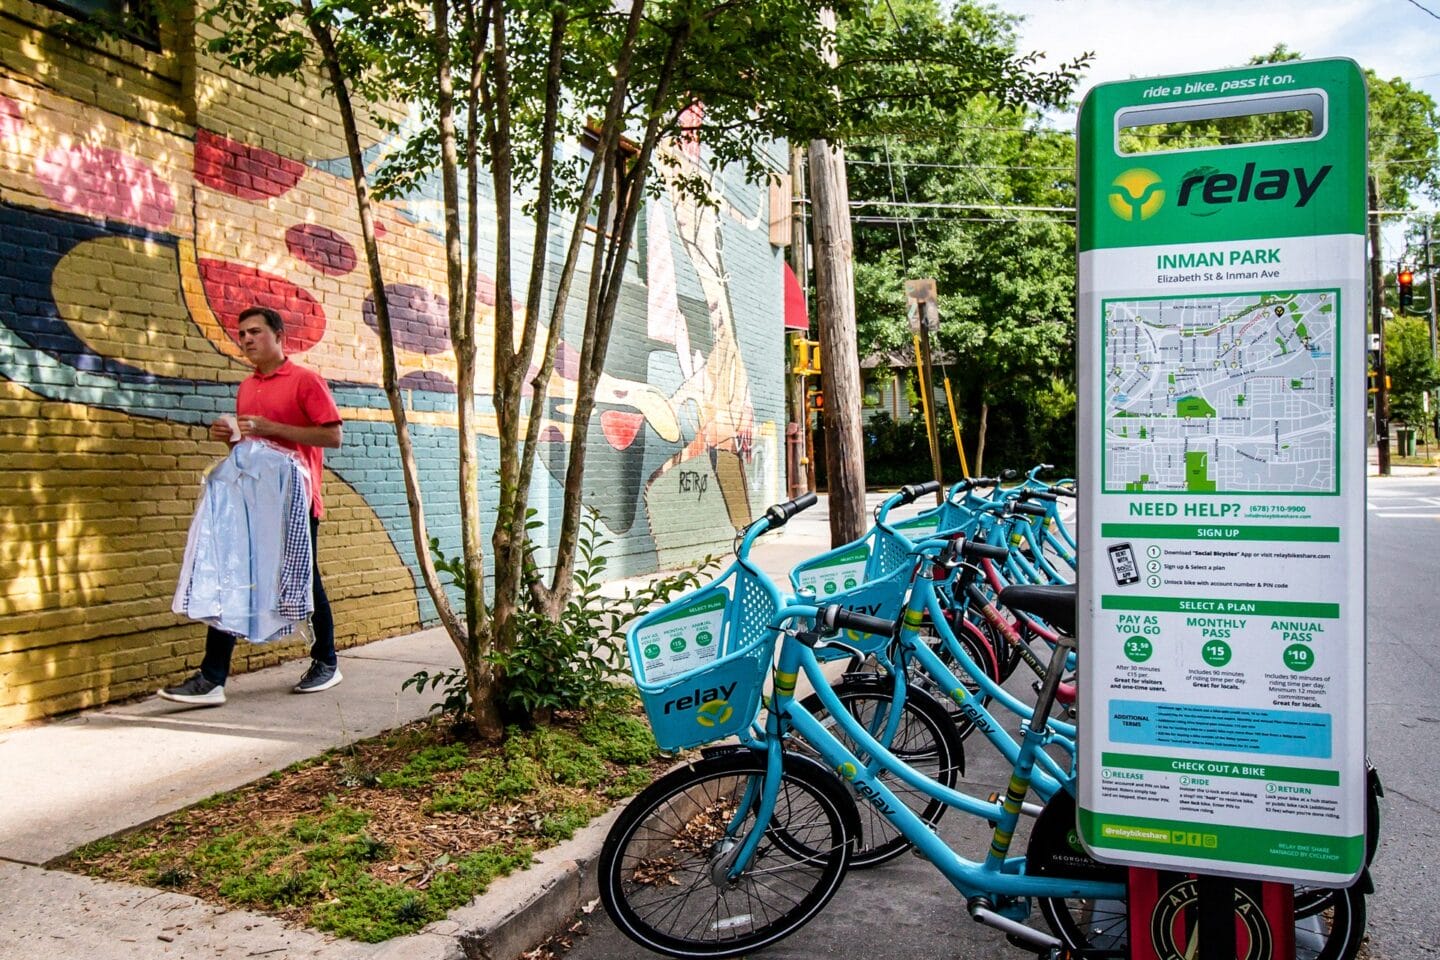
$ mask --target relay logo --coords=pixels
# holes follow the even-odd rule
[[[1325,164],[1312,172],[1303,167],[1259,169],[1255,162],[1248,162],[1239,173],[1221,171],[1209,166],[1193,170],[1182,177],[1176,206],[1188,208],[1193,215],[1208,216],[1228,204],[1258,202],[1291,202],[1295,208],[1304,208],[1314,197],[1332,169],[1332,165]]]
[[[1211,166],[1192,169],[1181,178],[1174,204],[1195,216],[1211,216],[1230,204],[1285,202],[1299,208],[1307,207],[1333,169],[1327,163],[1312,171],[1300,166],[1292,167],[1260,168],[1256,162],[1247,162],[1239,172],[1223,171]],[[1137,167],[1124,171],[1113,180],[1108,196],[1110,208],[1120,219],[1133,222],[1150,219],[1161,210],[1167,199],[1165,183],[1154,171]]]
[[[1112,182],[1108,198],[1111,209],[1120,218],[1127,221],[1146,220],[1155,215],[1163,205],[1166,194],[1160,177],[1154,172],[1145,168],[1133,168],[1120,174]]]

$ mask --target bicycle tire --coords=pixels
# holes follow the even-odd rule
[[[1049,802],[1032,832],[1026,856],[1026,873],[1125,883],[1127,871],[1124,867],[1096,863],[1083,849],[1074,832],[1075,804],[1071,795],[1060,792]],[[1345,889],[1328,891],[1330,896],[1307,911],[1296,910],[1295,921],[1296,960],[1354,960],[1364,939],[1366,910],[1363,894],[1357,884]],[[1084,898],[1037,898],[1040,911],[1051,931],[1072,950],[1128,955],[1129,909],[1125,900],[1096,901]],[[1301,892],[1297,889],[1297,907]]]
[[[726,833],[749,784],[764,779],[767,759],[761,752],[742,750],[701,759],[664,775],[629,803],[608,834],[597,862],[600,897],[610,918],[625,935],[645,948],[677,958],[729,958],[771,945],[803,926],[832,898],[846,872],[859,821],[852,799],[828,770],[807,758],[786,754],[775,814],[748,868],[736,881],[725,880],[725,858],[754,826],[753,809],[746,813],[734,835]]]
[[[963,743],[954,722],[941,704],[911,683],[907,690],[900,723],[887,746],[897,757],[935,781],[953,788],[964,771]],[[875,867],[900,855],[914,845],[869,804],[857,804],[861,826],[850,863],[852,870]],[[890,678],[849,676],[833,689],[835,694],[865,728],[875,734],[881,732],[895,692]],[[937,824],[949,807],[883,770],[878,777],[897,797],[930,826]],[[812,694],[800,704],[834,734],[841,743],[864,760],[856,745],[838,729],[817,694]]]
[[[1372,862],[1378,846],[1380,823],[1379,797],[1383,794],[1377,771],[1367,762],[1366,847],[1366,872]],[[1304,887],[1297,886],[1294,899],[1297,916],[1304,917],[1320,913],[1329,908],[1331,899],[1342,892],[1334,888]],[[1363,891],[1369,889],[1368,877],[1364,873],[1354,884]]]

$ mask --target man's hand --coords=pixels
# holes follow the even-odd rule
[[[239,425],[242,435],[247,438],[253,436],[259,437],[276,436],[282,436],[281,425],[259,415],[248,415],[239,417]]]
[[[209,427],[209,435],[210,439],[216,441],[229,442],[232,436],[232,432],[229,423],[224,420],[218,420],[211,423]]]

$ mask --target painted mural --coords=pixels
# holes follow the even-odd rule
[[[23,525],[27,510],[47,510],[33,485],[67,489],[83,464],[45,456],[48,434],[93,438],[86,449],[111,453],[128,443],[153,450],[167,482],[156,488],[145,474],[143,451],[120,483],[143,497],[175,500],[175,522],[150,528],[151,567],[139,610],[167,598],[199,475],[222,450],[204,438],[203,425],[233,406],[235,385],[249,370],[233,338],[239,312],[257,302],[285,314],[289,352],[328,378],[347,423],[345,447],[327,455],[327,493],[352,507],[348,522],[322,534],[322,561],[336,562],[338,545],[362,539],[373,569],[350,592],[352,629],[347,633],[344,589],[336,618],[344,642],[358,642],[418,626],[430,613],[414,573],[407,515],[380,373],[380,347],[345,162],[332,158],[293,159],[202,128],[190,139],[87,107],[23,78],[0,70],[0,383],[0,422],[18,424],[0,433],[0,455],[32,466],[31,498],[18,486],[0,504],[20,536],[6,537],[0,619],[0,723],[115,696],[182,668],[162,657],[117,688],[48,699],[15,692],[57,675],[53,650],[36,674],[34,650],[66,643],[125,650],[120,638],[148,628],[176,638],[184,624],[152,618],[107,635],[83,610],[95,598],[65,587],[93,565],[80,551],[67,563],[54,563],[53,526]],[[649,203],[597,399],[587,465],[587,499],[600,509],[622,573],[686,562],[728,541],[728,531],[779,495],[780,260],[767,241],[766,194],[710,170],[695,135],[672,147],[688,173],[708,179],[713,202],[703,204],[672,189]],[[444,296],[443,252],[433,202],[422,197],[384,206],[376,228],[391,301],[401,379],[412,414],[431,529],[455,552],[453,369]],[[542,519],[557,525],[579,350],[563,341],[550,393],[535,499]],[[774,357],[744,356],[745,338],[773,345]],[[494,456],[494,420],[482,428],[482,456]],[[482,279],[481,302],[493,309],[494,283]],[[481,349],[480,383],[489,383],[488,350]],[[776,382],[756,398],[754,374]],[[66,635],[65,611],[86,628]],[[482,343],[493,314],[482,306]],[[89,507],[63,508],[84,519]]]

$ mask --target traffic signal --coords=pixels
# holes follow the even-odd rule
[[[1397,271],[1398,301],[1401,308],[1409,307],[1413,302],[1413,271],[1407,267],[1402,267]]]
[[[793,340],[794,352],[794,363],[792,367],[792,373],[802,376],[818,376],[821,372],[821,350],[819,342],[798,337]]]
[[[817,413],[823,412],[824,406],[824,395],[822,390],[818,388],[813,388],[808,391],[807,400],[809,409]]]

